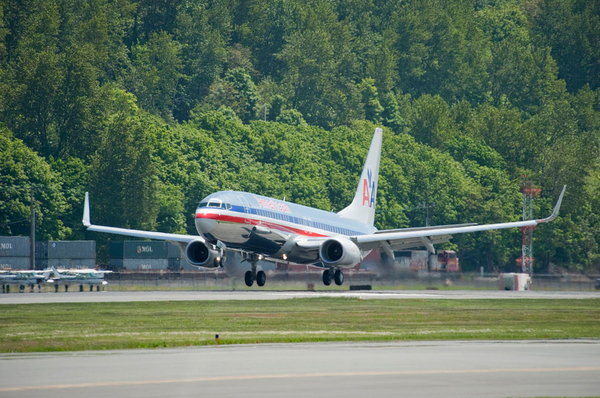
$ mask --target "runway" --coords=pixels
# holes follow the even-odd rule
[[[174,349],[32,354],[0,354],[0,397],[38,397],[42,396],[87,397],[113,396],[146,398],[171,396],[186,397],[199,396],[222,397],[242,396],[251,397],[329,397],[333,396],[356,397],[374,396],[383,397],[474,397],[597,396],[600,389],[600,341],[521,341],[513,342],[328,343],[218,346]]]
[[[161,301],[230,300],[272,300],[298,298],[329,297],[346,297],[368,299],[581,299],[600,298],[600,292],[584,292],[578,291],[568,292],[546,291],[495,291],[449,290],[445,291],[427,290],[350,291],[286,291],[246,290],[244,291],[146,291],[124,292],[111,291],[97,292],[45,293],[13,293],[0,295],[0,304],[78,303],[93,302],[93,303],[112,302]]]

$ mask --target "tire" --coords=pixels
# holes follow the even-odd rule
[[[261,270],[257,272],[256,281],[257,281],[257,285],[260,287],[264,286],[266,281],[266,276],[265,272]]]
[[[251,271],[247,271],[245,274],[245,284],[249,287],[251,287],[252,286],[254,281],[252,276],[252,272]]]
[[[331,284],[332,278],[330,270],[325,270],[323,273],[323,282],[325,286],[329,286]]]
[[[223,268],[226,260],[226,258],[222,256],[214,260],[215,268]]]
[[[336,285],[340,286],[341,285],[343,284],[344,280],[344,275],[342,271],[338,269],[338,270],[335,271],[334,277]]]

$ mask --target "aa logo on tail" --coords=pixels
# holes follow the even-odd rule
[[[376,193],[375,181],[372,177],[372,172],[370,168],[367,171],[367,179],[363,179],[363,200],[362,204],[364,207],[366,202],[366,205],[371,208],[375,208],[375,191]]]

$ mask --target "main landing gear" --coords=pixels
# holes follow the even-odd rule
[[[257,255],[253,255],[248,261],[252,262],[251,263],[251,269],[245,273],[245,284],[249,287],[253,285],[254,281],[256,281],[257,285],[260,287],[264,286],[266,282],[266,276],[265,272],[261,270],[257,271],[257,267],[258,257]]]
[[[339,269],[328,269],[323,272],[323,281],[324,285],[328,286],[332,283],[332,278],[335,282],[335,284],[339,286],[343,284],[344,280],[344,276],[343,272]]]

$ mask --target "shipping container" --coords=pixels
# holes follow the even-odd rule
[[[48,257],[48,242],[46,241],[36,241],[35,244],[35,252],[36,264],[38,260],[47,259]],[[37,264],[36,266],[37,269]]]
[[[109,268],[112,270],[116,270],[122,268],[123,268],[123,259],[121,258],[110,258],[109,261]]]
[[[109,252],[109,256],[111,261],[114,259],[123,259],[123,241],[112,241],[111,243],[110,241]]]
[[[167,246],[167,242],[161,241],[118,241],[116,242],[111,242],[110,251],[110,258],[135,259],[158,259],[167,258],[168,251]]]
[[[180,263],[181,269],[186,270],[191,270],[195,271],[204,269],[206,268],[198,267],[194,266],[189,263],[186,258],[181,258]]]
[[[398,270],[425,271],[427,270],[428,255],[428,251],[418,250],[405,250],[401,251],[394,251],[395,259],[397,266]]]
[[[54,267],[58,269],[91,269],[95,268],[96,264],[96,259],[47,259],[47,267]]]
[[[164,258],[155,259],[151,258],[141,258],[137,259],[125,258],[123,261],[123,266],[125,269],[140,270],[156,270],[161,269],[166,270],[168,267],[168,259]]]
[[[147,259],[163,259],[167,258],[168,251],[167,250],[167,242],[161,241],[124,241],[124,253],[123,258],[129,258],[134,259],[138,258]]]
[[[30,256],[30,237],[12,236],[0,236],[0,257],[26,257]]]
[[[23,270],[30,269],[30,257],[0,257],[0,270],[11,270],[18,269]]]
[[[96,259],[96,241],[47,241],[48,251],[48,259]]]
[[[168,242],[168,258],[178,258],[185,257],[185,254],[181,252],[181,251],[178,245]]]

